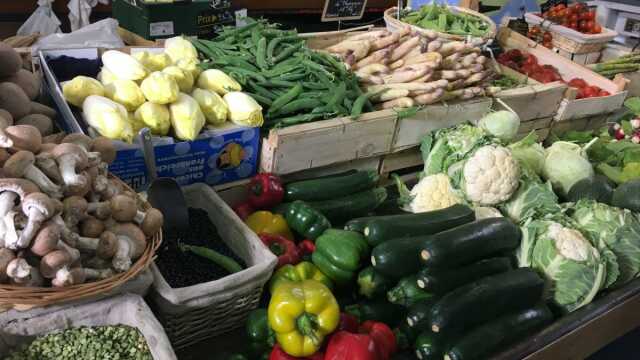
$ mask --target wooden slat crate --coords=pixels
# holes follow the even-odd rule
[[[549,50],[529,39],[507,28],[501,28],[498,34],[498,38],[501,45],[509,50],[515,48],[535,55],[540,63],[553,65],[558,69],[563,79],[568,80],[575,78],[581,78],[591,85],[595,85],[611,93],[610,96],[575,100],[576,90],[570,88],[566,91],[555,116],[555,121],[565,121],[614,112],[621,107],[628,93],[624,89],[626,82],[622,81],[614,82]]]

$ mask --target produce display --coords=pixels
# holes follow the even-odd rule
[[[33,359],[50,360],[95,359],[120,359],[143,360],[154,360],[146,342],[139,330],[128,326],[120,325],[110,325],[112,326],[79,327],[51,333],[39,337],[29,344],[10,354],[4,359],[9,360],[29,360]]]
[[[202,71],[197,52],[193,45],[186,38],[177,37],[165,40],[163,53],[143,51],[129,54],[116,50],[108,50],[101,55],[103,66],[96,79],[85,76],[78,76],[61,84],[65,99],[71,104],[81,109],[86,123],[101,135],[111,139],[132,142],[135,134],[144,127],[148,127],[152,134],[159,136],[173,136],[180,140],[194,140],[203,129],[215,128],[229,121],[240,125],[258,127],[263,123],[262,107],[251,97],[241,91],[241,85],[222,71],[213,69]]]
[[[618,58],[597,64],[589,65],[589,68],[603,76],[610,78],[616,77],[614,76],[622,73],[635,72],[640,70],[640,53],[636,52],[633,52]]]
[[[598,34],[602,32],[602,26],[596,22],[596,10],[590,10],[584,3],[577,2],[569,6],[563,4],[559,4],[552,7],[547,11],[541,14],[543,18],[585,34]]]
[[[295,31],[279,30],[277,26],[263,21],[252,20],[247,26],[240,28],[226,27],[215,40],[194,40],[193,43],[199,51],[202,61],[201,66],[207,69],[219,69],[227,73],[245,89],[265,109],[266,127],[283,127],[318,120],[342,116],[351,116],[356,118],[365,110],[372,110],[368,94],[363,94],[358,85],[356,77],[346,69],[344,65],[331,56],[309,49]]]
[[[383,30],[349,36],[343,41],[324,50],[341,58],[356,74],[362,86],[370,96],[371,101],[378,104],[377,109],[404,108],[431,104],[441,101],[456,99],[468,99],[485,95],[485,84],[492,76],[494,72],[487,57],[482,54],[479,47],[461,41],[445,42],[437,38],[437,34],[425,35],[413,32],[407,27],[393,33]]]
[[[553,36],[551,32],[547,31],[542,31],[541,26],[531,26],[527,34],[527,37],[537,42],[541,42],[544,47],[551,49],[553,48],[552,39],[553,41]]]
[[[402,21],[422,28],[448,34],[457,35],[480,37],[486,36],[490,29],[490,25],[484,20],[475,16],[454,10],[445,4],[439,4],[434,0],[431,4],[423,5],[419,10],[406,12],[401,18]]]

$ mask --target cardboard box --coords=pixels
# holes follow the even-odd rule
[[[147,39],[159,39],[182,35],[196,36],[210,38],[224,25],[232,25],[235,21],[235,17],[230,0],[197,0],[177,1],[170,3],[153,3],[142,0],[114,0],[112,7],[113,17],[119,21],[120,26]]]
[[[181,186],[200,182],[215,185],[234,181],[253,176],[256,172],[259,152],[260,134],[259,128],[242,127],[228,122],[227,125],[216,129],[203,131],[195,141],[181,141],[168,137],[153,137],[154,148],[158,176],[175,178]],[[98,48],[54,50],[41,51],[39,55],[47,85],[60,111],[64,127],[67,132],[80,132],[92,135],[93,130],[88,127],[83,118],[80,109],[72,108],[64,99],[59,82],[48,61],[62,55],[78,59],[87,59],[87,62],[96,60],[100,52]],[[110,170],[137,191],[144,190],[148,185],[148,178],[140,144],[127,144],[120,141],[113,141],[118,149],[116,161],[110,166]],[[154,50],[145,48],[132,48],[128,50]],[[93,75],[79,73],[75,75]]]

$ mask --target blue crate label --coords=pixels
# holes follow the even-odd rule
[[[237,131],[221,134],[191,142],[155,146],[156,165],[159,177],[173,177],[181,186],[199,182],[214,185],[239,180],[256,174],[259,139],[259,129],[253,128],[242,128]],[[121,178],[137,191],[143,190],[148,184],[143,155],[141,149],[127,149],[118,151],[116,161],[109,167],[113,173]]]

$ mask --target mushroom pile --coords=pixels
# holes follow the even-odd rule
[[[82,134],[57,134],[43,138],[36,127],[28,125],[12,125],[4,130],[5,138],[0,143],[0,241],[0,282],[26,286],[48,286],[61,287],[105,279],[117,273],[129,270],[133,262],[141,256],[146,246],[147,239],[157,233],[163,222],[163,216],[158,210],[152,208],[145,212],[138,208],[135,194],[108,177],[108,165],[116,158],[116,151],[109,139],[101,137],[94,139]]]

